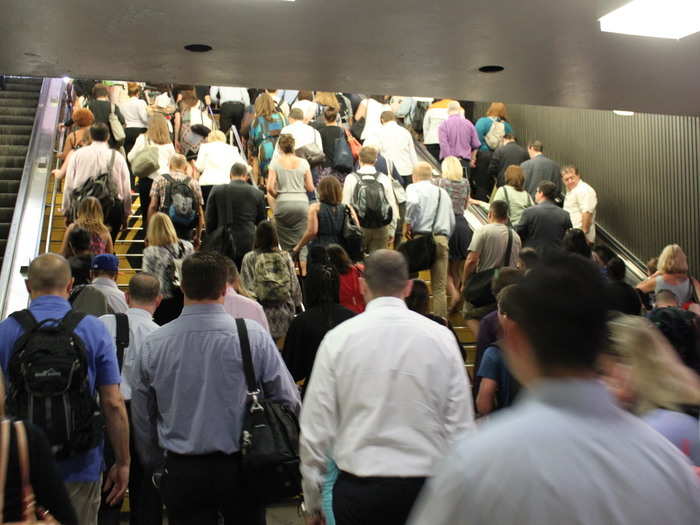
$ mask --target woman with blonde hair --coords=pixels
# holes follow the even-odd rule
[[[265,182],[269,166],[275,151],[276,144],[282,130],[286,124],[286,119],[272,97],[267,93],[260,94],[254,103],[255,115],[249,131],[248,154],[254,168],[253,176],[256,183]]]
[[[478,119],[475,124],[476,131],[481,145],[477,154],[477,164],[471,177],[476,187],[475,192],[475,198],[485,201],[491,193],[495,182],[488,172],[489,166],[493,152],[501,145],[506,134],[513,135],[513,129],[508,120],[506,104],[499,102],[492,102],[489,107],[485,116]]]
[[[176,152],[172,142],[167,120],[161,113],[154,113],[149,117],[146,131],[138,136],[128,156],[129,163],[132,163],[141,152],[146,148],[152,147],[157,148],[158,158],[158,170],[148,175],[140,175],[138,183],[138,188],[142,214],[145,220],[150,201],[150,192],[154,180],[158,175],[169,174],[169,161]],[[148,221],[144,220],[144,228]]]
[[[77,128],[68,134],[65,140],[63,151],[59,156],[63,161],[60,169],[53,169],[52,173],[57,181],[63,178],[66,172],[69,158],[73,151],[80,149],[80,148],[91,144],[90,128],[95,121],[92,111],[86,108],[78,108],[73,111],[72,118],[73,123]]]
[[[182,292],[179,286],[179,268],[183,259],[194,251],[192,243],[179,239],[171,220],[165,213],[157,212],[149,220],[143,256],[142,270],[154,274],[159,279],[163,300],[154,313],[154,320],[157,324],[162,325],[178,317],[182,310],[184,299]]]
[[[232,165],[238,162],[246,164],[246,162],[235,147],[226,143],[226,137],[222,131],[214,130],[208,136],[205,143],[200,146],[196,161],[194,162],[195,172],[202,191],[204,205],[206,206],[210,192],[215,185],[228,184],[230,181],[230,173]]]
[[[86,231],[90,234],[90,251],[93,255],[97,255],[105,253],[113,253],[113,244],[109,229],[104,223],[104,218],[102,208],[99,201],[93,197],[86,197],[79,203],[75,221],[68,226],[64,234],[61,249],[61,253],[67,258],[77,255],[73,250],[68,240],[72,231],[76,229],[82,229]]]
[[[684,365],[665,337],[647,320],[638,316],[619,315],[609,321],[609,346],[600,359],[600,368],[604,381],[621,406],[643,419],[692,458],[696,466],[700,466],[700,435],[697,419],[682,412],[682,406],[697,407],[700,403],[700,376]]]
[[[467,256],[468,248],[473,234],[464,216],[465,207],[469,201],[470,191],[471,191],[469,182],[464,176],[463,168],[458,158],[454,156],[448,156],[441,163],[441,177],[435,180],[436,185],[444,189],[450,196],[455,217],[455,229],[449,240],[449,259],[447,288],[451,299],[451,309],[460,303],[461,293],[460,295],[462,269]]]
[[[673,244],[665,246],[658,259],[656,273],[636,286],[638,290],[647,293],[657,293],[663,290],[670,290],[676,297],[680,305],[686,306],[690,303],[697,303],[700,295],[700,283],[694,278],[689,275],[689,268],[686,254],[678,244]]]

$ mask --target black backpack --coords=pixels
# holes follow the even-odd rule
[[[694,313],[675,307],[654,308],[648,315],[648,319],[660,330],[677,352],[684,364],[700,374],[700,347],[698,340],[700,333],[699,319]]]
[[[195,194],[190,185],[191,178],[177,179],[168,174],[164,174],[163,177],[168,183],[165,195],[165,201],[161,207],[161,211],[169,216],[175,226],[186,227],[192,227],[197,217]]]
[[[112,176],[112,172],[117,152],[113,150],[111,157],[106,170],[98,174],[96,177],[87,179],[80,188],[74,189],[72,193],[71,207],[69,212],[72,220],[76,219],[79,205],[82,200],[88,197],[95,197],[100,203],[105,220],[109,216],[117,201],[117,189]]]
[[[361,226],[367,228],[379,228],[390,224],[393,218],[393,211],[387,199],[384,186],[378,180],[379,173],[371,174],[362,174],[354,173],[358,180],[353,193],[352,204],[357,213]]]
[[[88,359],[84,342],[75,333],[75,328],[84,319],[85,314],[69,311],[63,319],[47,319],[38,323],[29,310],[21,310],[10,315],[24,328],[24,333],[15,343],[9,363],[9,386],[8,409],[17,418],[28,420],[41,428],[46,433],[56,459],[65,459],[85,452],[97,446],[102,438],[103,419],[95,396],[91,393],[88,378]]]

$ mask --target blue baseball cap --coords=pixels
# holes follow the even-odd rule
[[[93,270],[118,271],[119,267],[119,262],[117,256],[113,254],[101,254],[94,257],[92,261],[91,268]]]

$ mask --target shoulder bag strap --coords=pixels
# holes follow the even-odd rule
[[[35,506],[35,495],[30,480],[30,467],[27,438],[24,424],[19,420],[14,423],[16,433],[19,459],[21,476],[22,492],[22,514],[24,522],[31,523],[36,518]]]
[[[244,371],[248,393],[251,394],[258,391],[251,351],[248,333],[245,320],[241,318],[237,318],[235,321],[241,348],[241,353]]]
[[[110,115],[113,115],[115,112],[115,106],[114,104],[110,104]]]
[[[436,187],[438,191],[438,199],[435,216],[434,217],[431,228],[431,232],[434,236],[435,232],[435,227],[439,213],[440,209],[440,205],[442,192],[441,188],[437,185]]]
[[[508,215],[510,215],[510,203],[507,189],[507,185],[503,185],[505,186],[502,186],[504,195],[508,210]]]
[[[120,372],[122,371],[124,359],[125,348],[129,346],[130,342],[129,322],[127,314],[121,313],[116,313],[114,315],[116,323],[116,334],[115,341],[117,352],[118,363]]]
[[[112,150],[112,154],[108,166],[107,172],[110,176],[112,173],[113,167],[115,162],[116,154],[116,150]]]
[[[513,240],[512,233],[513,232],[511,228],[507,226],[508,230],[508,241],[506,251],[505,253],[503,262],[502,267],[505,267],[509,265],[511,258],[511,253]]]
[[[0,436],[0,523],[4,523],[4,502],[6,482],[9,453],[10,431],[10,420],[4,419],[1,424]]]
[[[242,156],[244,155],[244,151],[241,139],[238,131],[235,125],[231,125],[231,130],[234,136],[237,146],[238,146],[240,155]]]

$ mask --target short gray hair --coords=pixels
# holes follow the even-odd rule
[[[160,294],[160,280],[154,275],[147,272],[138,272],[130,279],[128,287],[129,296],[132,301],[139,304],[146,305],[154,303]]]
[[[366,259],[365,263],[364,278],[372,294],[376,296],[396,296],[403,290],[409,279],[409,271],[407,262],[403,254],[397,251],[382,249],[374,252]]]
[[[68,262],[63,256],[52,253],[48,253],[39,256],[32,260],[29,266],[28,273],[28,281],[29,287],[32,292],[50,292],[62,290],[66,288],[71,280],[72,275],[70,266]]]

